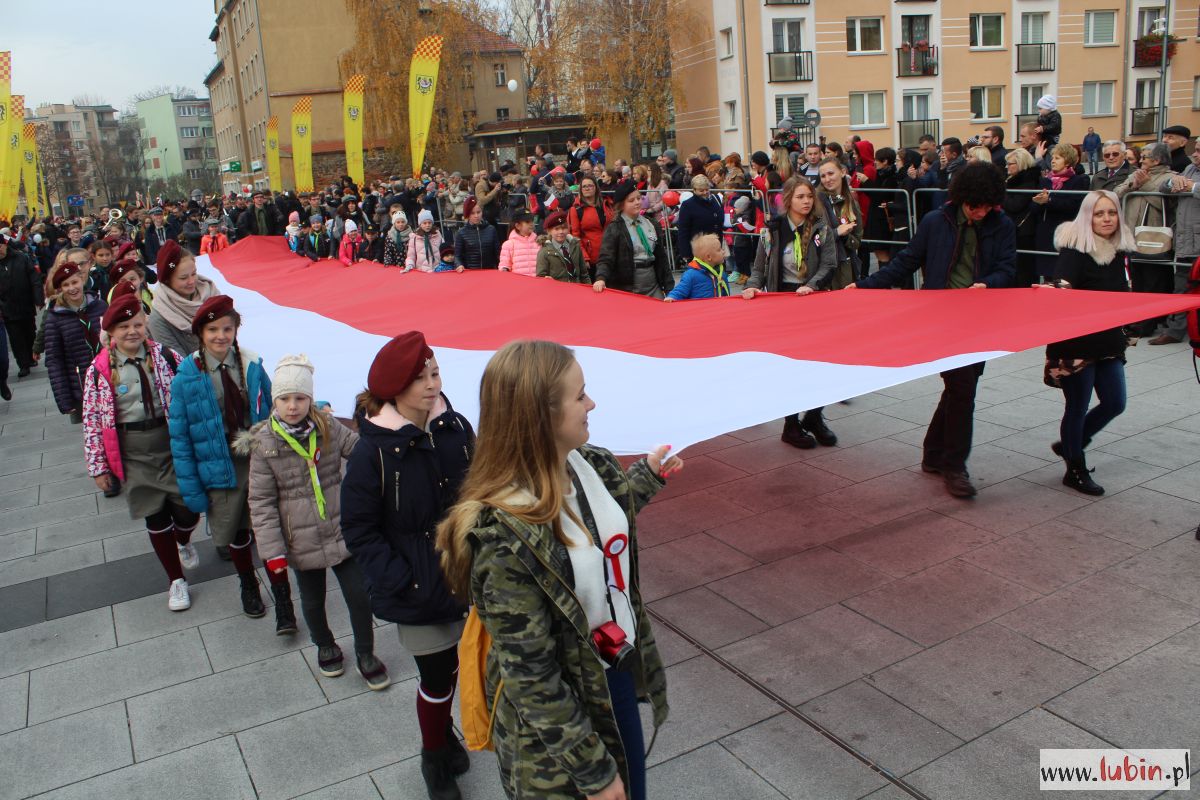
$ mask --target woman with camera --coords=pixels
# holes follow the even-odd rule
[[[683,463],[662,446],[624,471],[612,453],[589,445],[588,415],[596,406],[585,390],[583,372],[571,350],[550,341],[517,341],[502,348],[488,363],[481,381],[479,446],[458,502],[438,529],[444,574],[459,597],[470,599],[492,640],[487,666],[487,706],[494,711],[493,738],[504,788],[508,797],[645,799],[644,745],[637,701],[649,700],[657,729],[667,717],[665,673],[639,587],[635,516]]]

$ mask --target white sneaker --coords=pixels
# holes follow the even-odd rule
[[[181,611],[189,609],[191,604],[189,589],[186,580],[182,579],[176,579],[170,584],[168,606],[171,611]]]
[[[192,570],[198,567],[199,563],[199,556],[193,544],[189,543],[184,545],[178,545],[179,556],[182,567],[188,570]]]

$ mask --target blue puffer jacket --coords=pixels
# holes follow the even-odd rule
[[[223,415],[209,376],[198,364],[198,354],[194,353],[181,363],[171,388],[172,397],[168,416],[171,448],[179,490],[188,508],[197,513],[205,513],[208,507],[207,490],[237,488],[237,478],[224,428]],[[249,404],[249,424],[268,419],[271,412],[271,386],[260,357],[243,347],[241,353]]]
[[[675,300],[699,299],[729,296],[730,290],[727,282],[719,282],[710,272],[693,260],[684,271],[682,276],[676,286],[669,292],[668,297]],[[723,280],[724,272],[722,267],[718,266]]]

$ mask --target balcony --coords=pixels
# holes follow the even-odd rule
[[[1134,136],[1155,135],[1157,131],[1158,113],[1159,109],[1155,107],[1150,108],[1131,108],[1131,122],[1129,130],[1129,134]]]
[[[1161,68],[1163,55],[1161,34],[1148,34],[1133,41],[1134,49],[1133,67]],[[1172,37],[1168,43],[1167,52],[1167,63],[1169,64],[1177,49],[1178,38]]]
[[[923,49],[919,47],[902,47],[897,49],[897,56],[898,62],[897,77],[930,77],[938,75],[938,47],[926,45]]]
[[[899,121],[900,148],[917,148],[921,137],[926,134],[932,136],[936,142],[941,142],[940,131],[940,119],[917,119]]]
[[[1054,71],[1056,67],[1056,47],[1055,43],[1016,44],[1017,52],[1017,72],[1033,72]]]
[[[813,51],[796,51],[794,52],[768,52],[769,82],[782,82],[809,81],[813,80]]]
[[[805,5],[809,5],[812,0],[765,0],[765,6],[782,6]]]

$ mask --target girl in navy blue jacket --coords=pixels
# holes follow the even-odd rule
[[[341,524],[343,538],[367,578],[374,615],[397,624],[401,644],[414,655],[419,673],[417,708],[422,737],[422,771],[432,797],[458,797],[453,778],[469,769],[468,754],[452,733],[451,713],[458,666],[457,647],[468,611],[451,593],[441,571],[435,543],[437,525],[456,498],[474,449],[474,432],[467,419],[453,410],[443,393],[437,361],[420,331],[395,336],[377,355],[369,372],[366,391],[360,394],[355,415],[360,438],[349,456],[341,491]]]
[[[180,493],[190,511],[205,514],[214,545],[228,548],[240,580],[243,611],[250,617],[262,617],[265,613],[252,560],[250,522],[248,502],[249,457],[233,453],[230,443],[235,436],[271,414],[271,387],[260,357],[240,347],[236,338],[241,319],[228,296],[215,294],[198,308],[191,327],[201,347],[182,362],[172,384],[169,423],[172,454]],[[294,633],[296,629],[289,591],[285,598],[276,593],[277,633]],[[286,572],[278,578],[286,588]],[[277,578],[271,573],[273,587]]]

